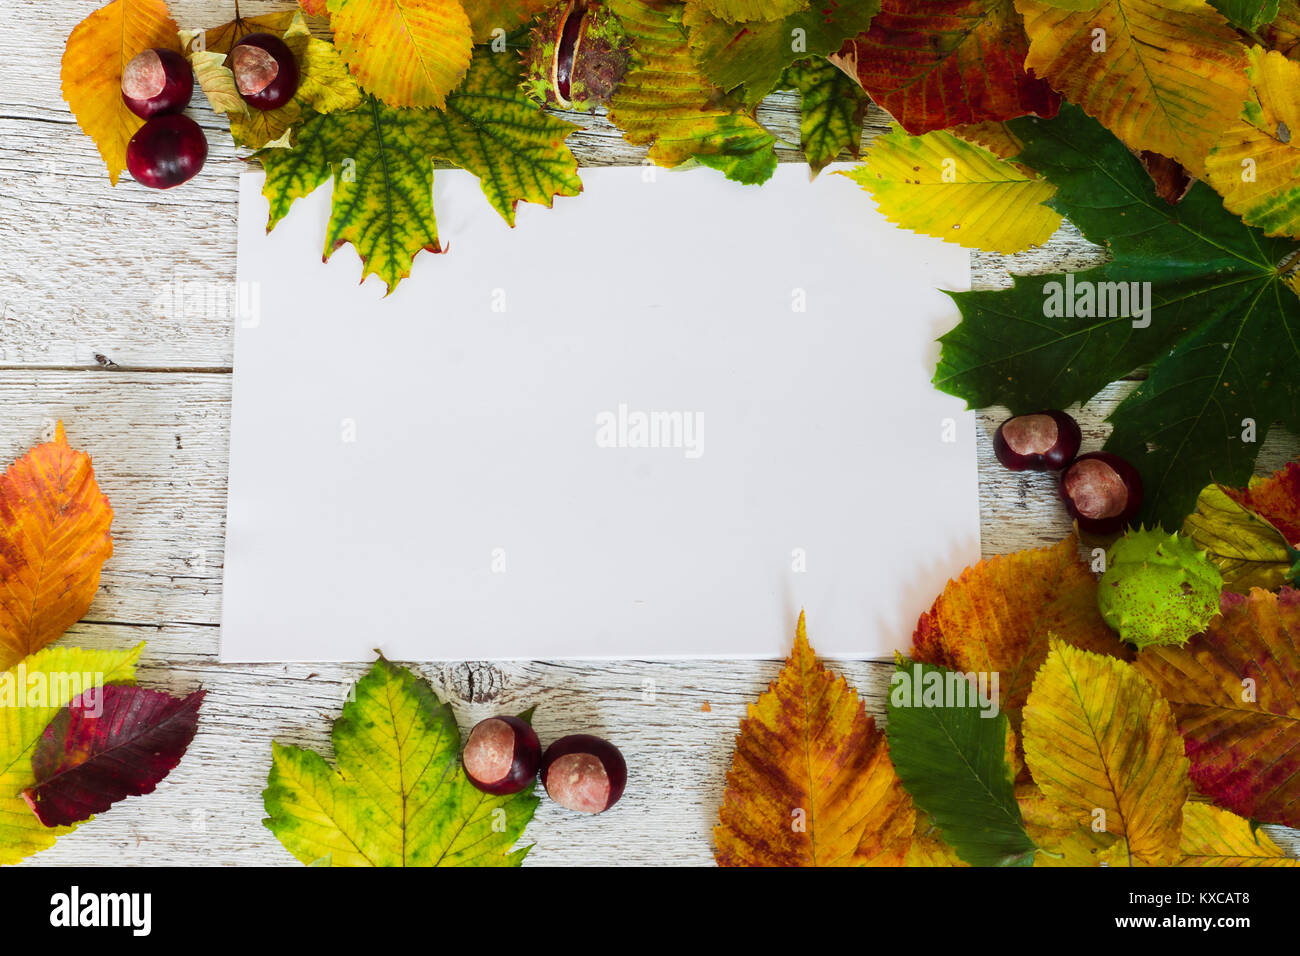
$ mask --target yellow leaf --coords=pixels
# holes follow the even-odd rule
[[[1234,123],[1247,94],[1245,49],[1224,17],[1203,0],[1105,0],[1094,10],[1072,11],[1037,0],[1016,0],[1031,42],[1026,66],[1047,80],[1068,99],[1099,120],[1131,148],[1152,151],[1176,159],[1195,174],[1203,170],[1205,157],[1224,130]]]
[[[1116,838],[1105,831],[1095,832],[1088,826],[1080,826],[1078,814],[1072,810],[1063,809],[1043,795],[1036,785],[1029,783],[1017,787],[1017,799],[1026,831],[1039,849],[1033,862],[1036,867],[1088,867],[1099,866],[1109,848],[1116,843]]]
[[[360,85],[392,107],[443,107],[448,93],[456,87],[468,69],[473,49],[470,20],[458,0],[327,0],[334,41]]]
[[[62,61],[61,78],[63,95],[83,131],[94,140],[107,167],[111,183],[115,185],[126,164],[126,151],[129,140],[144,123],[126,107],[121,94],[121,78],[125,65],[136,55],[150,48],[163,48],[180,51],[176,27],[163,0],[115,0],[84,19],[70,34]]]
[[[806,636],[804,617],[800,616],[793,650],[777,680],[748,709],[748,716],[741,724],[718,825],[714,829],[717,863],[726,866],[835,866],[900,865],[904,861],[915,823],[915,808],[893,770],[884,733],[877,729],[854,690],[818,662]]]
[[[1224,207],[1271,236],[1300,236],[1300,138],[1300,70],[1300,64],[1277,52],[1255,47],[1249,51],[1252,90],[1240,119],[1225,131],[1206,161],[1206,172],[1210,183],[1224,198]]]
[[[910,867],[969,867],[968,863],[960,859],[952,848],[941,839],[938,829],[924,813],[918,810],[914,832],[905,859],[905,866]]]
[[[98,589],[101,567],[114,550],[110,529],[113,514],[107,498],[98,489],[89,455],[70,449],[60,422],[53,441],[37,446],[0,476],[0,639],[0,668],[7,668],[55,640],[86,613]]]
[[[912,137],[896,125],[889,133],[876,139],[864,157],[863,165],[844,172],[875,198],[880,212],[902,227],[967,247],[1012,254],[1047,241],[1060,225],[1061,216],[1043,204],[1055,194],[1054,185],[978,146],[943,130]]]
[[[1151,865],[1168,864],[1177,856],[1182,810],[1190,789],[1189,766],[1169,703],[1130,665],[1115,658],[1089,653],[1053,638],[1047,660],[1037,674],[1024,711],[1024,748],[1030,772],[1043,794],[1065,810],[1072,811],[1080,827],[1088,827],[1098,819],[1108,831],[1126,840],[1126,854]]]
[[[1288,867],[1300,865],[1300,860],[1289,858],[1279,846],[1262,830],[1252,831],[1249,821],[1230,812],[1205,803],[1189,802],[1184,808],[1180,856],[1175,866],[1227,866],[1232,867],[1283,866]]]

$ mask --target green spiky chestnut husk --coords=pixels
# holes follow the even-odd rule
[[[603,3],[569,0],[553,7],[539,18],[530,31],[530,45],[523,55],[524,77],[521,85],[525,93],[543,105],[576,111],[591,111],[607,102],[627,71],[629,60],[628,38],[619,19]],[[570,64],[567,97],[563,88],[564,66]]]
[[[1160,528],[1133,530],[1114,543],[1107,554],[1107,567],[1098,584],[1098,605],[1103,618],[1125,640],[1140,648],[1152,645],[1182,645],[1192,636],[1203,631],[1218,613],[1223,581],[1221,573],[1189,539],[1176,534],[1167,535]]]

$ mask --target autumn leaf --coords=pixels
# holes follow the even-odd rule
[[[1159,198],[1142,164],[1120,141],[1069,103],[1055,120],[1013,119],[1007,126],[1025,145],[1018,158],[1058,188],[1049,204],[1114,257],[1107,264],[1072,275],[1016,276],[1012,289],[954,294],[963,321],[945,337],[934,384],[975,407],[1006,404],[1014,415],[1086,401],[1113,381],[1149,363],[1150,373],[1108,417],[1114,428],[1105,446],[1139,468],[1146,493],[1141,520],[1178,529],[1207,482],[1241,484],[1252,474],[1259,443],[1240,441],[1243,420],[1300,424],[1300,301],[1277,269],[1296,244],[1267,238],[1224,210],[1220,198],[1204,183],[1196,183],[1176,207]]]
[[[931,0],[923,5],[910,0],[884,0],[868,31],[845,42],[832,59],[912,135],[963,124],[1003,120],[1028,114],[1050,116],[1056,113],[1060,99],[1045,82],[1023,68],[1029,44],[1012,0]]]
[[[1189,802],[1184,807],[1179,859],[1173,864],[1178,866],[1277,867],[1300,867],[1300,861],[1289,857],[1265,832],[1252,826],[1250,821],[1224,810],[1200,802]]]
[[[1280,0],[1209,0],[1210,4],[1235,25],[1246,31],[1254,31],[1275,19],[1279,15]]]
[[[311,16],[324,17],[328,17],[328,13],[326,0],[298,0],[302,12]]]
[[[1182,530],[1209,558],[1221,571],[1226,589],[1245,594],[1252,588],[1276,589],[1285,583],[1294,561],[1293,551],[1278,530],[1232,497],[1228,490],[1216,484],[1209,484],[1199,495],[1195,510],[1185,519]]]
[[[1025,832],[1014,793],[1015,771],[1007,755],[1015,753],[1007,717],[993,701],[991,712],[979,698],[976,683],[959,672],[900,659],[891,683],[887,732],[890,752],[897,774],[919,810],[926,813],[961,860],[975,866],[1031,866],[1036,847]]]
[[[1203,0],[1105,0],[1093,10],[1071,11],[1036,0],[1015,0],[1031,42],[1025,66],[1046,79],[1070,101],[1098,119],[1130,147],[1173,157],[1198,176],[1220,133],[1234,122],[1247,95],[1245,47],[1222,16]]]
[[[719,866],[832,866],[901,865],[907,852],[915,820],[914,807],[893,771],[884,734],[876,728],[855,691],[841,678],[824,669],[807,640],[804,617],[801,613],[791,655],[775,681],[750,707],[741,724],[714,837]]]
[[[1291,462],[1268,478],[1252,478],[1245,490],[1228,489],[1226,493],[1241,505],[1270,523],[1289,544],[1300,547],[1300,461]]]
[[[861,89],[825,59],[811,58],[797,62],[785,71],[781,85],[798,90],[801,100],[800,127],[800,144],[814,176],[845,151],[855,159],[859,155],[863,122],[868,100]]]
[[[197,731],[198,711],[206,691],[199,690],[181,699],[160,691],[112,685],[87,689],[54,715],[33,751],[31,765],[34,781],[22,794],[36,816],[45,826],[67,826],[86,820],[128,796],[150,794],[180,761]]]
[[[62,61],[61,73],[62,93],[82,130],[94,140],[107,167],[111,183],[115,186],[126,165],[127,143],[144,122],[127,108],[121,94],[121,77],[126,64],[137,54],[154,47],[180,51],[176,24],[170,17],[164,0],[114,0],[87,17],[70,34]]]
[[[135,666],[145,646],[143,642],[129,651],[49,647],[35,654],[0,675],[0,864],[11,864],[54,844],[56,837],[71,831],[74,827],[46,827],[38,820],[21,794],[33,783],[32,754],[48,724],[60,710],[87,688],[109,684],[129,683],[135,681]]]
[[[1053,638],[1047,659],[1037,674],[1024,711],[1024,749],[1029,770],[1042,793],[1061,808],[1074,813],[1080,827],[1089,827],[1100,811],[1107,831],[1126,840],[1126,855],[1155,866],[1172,862],[1177,855],[1183,805],[1189,793],[1188,764],[1169,703],[1130,665],[1118,659],[1085,651]]]
[[[312,113],[326,113],[357,108],[363,94],[333,44],[313,37],[301,13],[295,10],[260,17],[237,20],[211,31],[182,32],[197,79],[214,110],[228,115],[232,137],[237,145],[257,149],[271,145],[290,146],[286,134]],[[272,111],[249,108],[238,91],[233,74],[225,61],[234,43],[251,32],[267,32],[282,38],[299,66],[299,86],[293,97],[284,105]],[[206,37],[203,45],[192,42],[201,32]]]
[[[806,9],[781,18],[732,22],[711,13],[700,3],[687,4],[683,17],[692,56],[709,79],[724,91],[737,90],[746,106],[753,107],[777,86],[784,69],[803,57],[824,57],[837,51],[847,38],[866,30],[880,6],[880,0],[843,0],[838,3]]]
[[[761,21],[778,19],[807,8],[811,0],[688,0],[688,7],[698,7],[710,14],[732,22]]]
[[[443,107],[447,96],[463,78],[469,66],[473,50],[470,21],[459,0],[327,0],[334,43],[362,87],[391,107]]]
[[[950,846],[941,839],[939,830],[924,812],[918,811],[916,815],[916,822],[911,842],[909,846],[904,865],[908,867],[969,867],[969,864],[962,860]]]
[[[1012,254],[1047,241],[1060,226],[1061,216],[1043,204],[1056,192],[1052,184],[976,145],[943,130],[914,137],[897,127],[871,144],[863,165],[844,173],[873,196],[882,215],[902,227],[967,247]]]
[[[1053,547],[1023,551],[983,560],[949,583],[926,613],[920,617],[913,638],[912,659],[962,672],[998,673],[1002,711],[1008,715],[1014,732],[1020,734],[1020,716],[1036,672],[1047,657],[1050,635],[1089,651],[1127,658],[1132,655],[1102,619],[1097,607],[1096,578],[1078,556],[1078,541],[1071,535]]]
[[[264,822],[290,853],[303,863],[336,866],[519,866],[529,848],[513,849],[539,802],[530,786],[511,796],[491,796],[472,787],[461,765],[459,731],[450,707],[438,700],[427,681],[381,657],[360,681],[333,727],[332,742],[338,770],[313,751],[273,742],[271,770],[263,796],[268,817]]]
[[[1078,812],[1062,807],[1045,796],[1034,783],[1026,783],[1017,787],[1016,796],[1027,834],[1038,847],[1034,860],[1034,867],[1085,867],[1100,866],[1107,858],[1107,851],[1116,844],[1117,838],[1104,830],[1099,832],[1092,830],[1091,821],[1081,827]]]
[[[656,6],[642,0],[611,0],[610,6],[633,39],[629,69],[609,105],[609,120],[622,129],[629,144],[649,146],[648,157],[660,166],[673,168],[691,160],[722,171],[731,180],[756,185],[769,179],[776,169],[775,138],[737,104],[730,104],[719,96],[719,90],[698,71],[689,52],[686,34],[681,24],[682,4],[672,3]]]
[[[530,20],[537,14],[551,6],[553,0],[474,0],[465,4],[465,10],[470,20],[474,43],[486,43],[493,39],[493,31],[502,30],[502,36],[507,35]]]
[[[0,476],[0,580],[6,585],[0,595],[0,667],[7,668],[55,640],[85,615],[98,589],[101,567],[114,551],[110,530],[113,513],[107,498],[99,490],[89,455],[69,448],[61,421],[53,441],[34,447]]]
[[[1192,637],[1184,647],[1162,646],[1144,649],[1136,665],[1170,701],[1191,762],[1191,776],[1197,787],[1218,805],[1256,821],[1300,826],[1300,638],[1300,592],[1286,587],[1276,594],[1253,588],[1247,597],[1227,592],[1222,597],[1222,613],[1204,634]]]

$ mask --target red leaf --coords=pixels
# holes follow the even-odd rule
[[[861,85],[876,103],[893,115],[908,133],[915,135],[960,124],[1005,120],[1024,115],[1055,116],[1061,99],[1045,82],[1023,68],[1029,47],[1022,20],[1011,0],[931,0],[921,5],[912,0],[885,0],[867,32],[847,41],[832,60]]]
[[[33,753],[32,765],[36,783],[22,793],[41,823],[51,827],[81,822],[125,797],[150,793],[178,763],[195,735],[203,689],[179,699],[163,692],[130,686],[109,685],[88,690],[53,717]]]
[[[1273,525],[1291,545],[1300,546],[1300,462],[1291,462],[1269,478],[1253,481],[1248,489],[1242,490],[1224,489],[1227,494],[1246,509],[1260,516]]]

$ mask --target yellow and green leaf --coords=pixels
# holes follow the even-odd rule
[[[864,115],[869,101],[862,89],[840,70],[822,58],[810,58],[795,63],[785,71],[783,83],[799,91],[801,99],[800,144],[814,176],[844,152],[856,159],[859,155]]]
[[[1209,559],[1221,570],[1227,590],[1247,594],[1253,586],[1274,591],[1285,583],[1293,560],[1286,541],[1275,527],[1235,500],[1219,484],[1210,484],[1204,488],[1198,497],[1195,510],[1185,519],[1182,530],[1198,547],[1208,552]]]
[[[1032,173],[946,131],[939,131],[912,137],[897,126],[873,142],[865,155],[863,165],[844,172],[875,198],[879,209],[892,223],[963,246],[1005,253],[1014,253],[1046,242],[1061,224],[1060,214],[1043,204],[1055,194],[1055,186]]]

